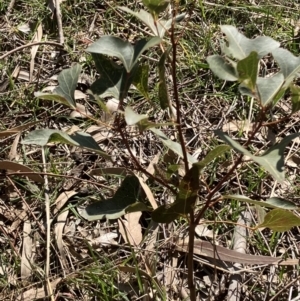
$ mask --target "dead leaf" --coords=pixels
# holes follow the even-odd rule
[[[88,110],[84,105],[77,103],[76,106],[76,110],[72,111],[70,115],[70,117],[75,118],[86,118],[92,116],[93,116],[91,112],[89,111]]]
[[[8,155],[8,159],[11,160],[18,159],[17,156],[18,158],[17,150],[18,144],[21,136],[21,132],[18,132],[18,133],[15,138],[13,143],[12,143],[10,151]]]
[[[40,122],[38,121],[34,121],[16,127],[8,130],[2,131],[0,133],[0,138],[3,138],[11,136],[19,133],[38,123]]]
[[[242,132],[247,131],[247,128],[249,128],[249,131],[252,131],[255,124],[253,123],[249,123],[248,120],[233,120],[223,125],[222,130],[222,131],[226,132],[230,131],[231,132]]]
[[[146,182],[148,178],[144,173],[141,177],[136,174],[136,176],[139,180],[140,184],[144,191],[153,209],[156,209],[158,206],[153,194],[151,190],[147,184],[146,183]],[[156,154],[149,164],[147,168],[147,171],[151,174],[153,175],[155,171],[154,165],[158,163],[161,154],[160,152]]]
[[[7,170],[8,172],[12,171],[15,173],[21,172],[22,173],[29,173],[31,174],[26,174],[27,177],[32,180],[37,182],[44,183],[44,179],[39,175],[34,172],[33,170],[28,167],[15,162],[7,161],[3,160],[5,161],[0,161],[0,169]],[[20,175],[22,175],[21,173]]]
[[[118,237],[118,234],[113,232],[109,232],[101,235],[94,239],[91,239],[89,240],[91,244],[97,246],[101,245],[105,246],[112,245],[118,244],[117,243],[114,239]]]
[[[20,223],[24,221],[25,222],[26,217],[27,219],[27,214],[26,210],[24,210],[17,212],[19,213],[15,218],[14,222],[12,224],[9,228],[9,229],[8,233],[12,233],[17,229],[19,228]]]
[[[31,224],[29,220],[25,220],[23,226],[23,245],[22,249],[21,268],[21,278],[27,278],[31,276],[32,272],[32,267],[31,269],[32,263],[32,247],[31,228]]]
[[[64,211],[58,215],[57,219],[57,223],[55,225],[55,234],[56,242],[60,255],[60,260],[63,270],[64,268],[67,272],[69,268],[69,267],[67,259],[62,236],[68,214],[69,214],[69,210],[66,210]]]
[[[295,168],[299,166],[300,164],[300,157],[295,154],[290,156],[289,157],[286,161],[287,166]]]
[[[233,250],[246,255],[247,242],[247,238],[248,234],[247,227],[250,227],[251,216],[249,212],[245,211],[240,213],[240,216],[235,227],[233,238]],[[242,280],[242,275],[231,275],[226,299],[229,301],[233,301],[240,300],[241,296]],[[231,269],[236,271],[241,269],[241,263],[234,263]]]
[[[32,82],[32,78],[33,74],[34,66],[35,59],[39,45],[36,45],[31,47],[31,56],[30,67],[29,78],[29,82]],[[42,38],[43,33],[42,24],[40,23],[36,31],[32,40],[32,42],[40,42]]]
[[[139,221],[142,214],[141,212],[132,212],[127,214],[123,217],[126,219],[122,219],[122,223],[119,219],[118,222],[119,226],[119,230],[124,240],[131,245],[135,246],[139,245],[142,240],[143,236],[142,235],[142,230],[141,225]]]
[[[113,137],[113,133],[112,132],[107,130],[107,127],[102,125],[103,126],[98,126],[92,125],[92,126],[88,128],[85,132],[91,134],[94,139],[97,143],[99,143],[103,141],[112,137]]]
[[[205,237],[214,238],[215,236],[213,231],[209,229],[208,230],[208,226],[203,224],[200,224],[196,226],[195,230],[196,234],[200,237]]]
[[[114,112],[117,112],[119,104],[119,101],[117,99],[113,98],[111,99],[109,99],[106,104],[107,112],[103,112],[101,119],[102,122],[107,123],[111,120]]]
[[[134,175],[134,173],[133,172],[121,167],[110,167],[106,168],[98,168],[91,170],[90,175],[102,176],[105,175],[111,175],[124,176],[124,177],[128,175]]]
[[[283,260],[282,258],[278,258],[269,256],[264,256],[244,254],[213,244],[207,241],[195,240],[194,247],[194,254],[206,257],[219,259],[228,262],[239,263],[253,265],[259,264],[276,265],[299,265],[299,259],[289,259]],[[188,253],[188,242],[181,240],[175,245],[175,249],[182,252]]]
[[[87,95],[81,91],[79,90],[75,90],[75,95],[74,96],[75,100],[80,99],[86,99],[87,97]]]
[[[19,25],[17,27],[18,30],[26,34],[30,33],[31,30],[29,24],[27,23]]]
[[[54,203],[56,206],[55,210],[54,208],[54,212],[56,215],[59,211],[71,197],[77,194],[77,192],[73,190],[69,191],[66,191],[61,193],[57,198]]]
[[[45,292],[45,288],[43,287],[40,288],[34,287],[21,294],[17,297],[16,301],[30,301],[34,300],[41,299],[48,297]],[[50,283],[52,290],[54,291],[57,285],[62,279],[63,278],[60,278],[56,279]]]
[[[145,183],[144,179],[136,174],[136,176],[139,180],[140,184],[146,195],[149,201],[152,206],[153,209],[156,209],[158,207],[157,202],[156,202],[152,192],[148,185]]]

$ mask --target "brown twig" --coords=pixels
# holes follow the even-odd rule
[[[262,126],[266,126],[273,125],[280,123],[287,120],[291,118],[292,114],[291,114],[287,116],[286,116],[281,119],[269,122],[263,123]]]
[[[210,192],[207,197],[207,200],[205,204],[198,214],[195,221],[195,226],[198,224],[204,213],[210,205],[213,199],[213,197],[219,190],[222,186],[225,181],[230,178],[230,177],[242,161],[244,155],[242,153],[234,163],[230,170],[227,173]],[[263,109],[260,114],[260,116],[259,121],[256,127],[252,132],[248,139],[244,145],[244,147],[248,146],[251,142],[254,137],[261,127],[263,123],[265,112]]]
[[[64,43],[64,37],[62,23],[61,15],[60,4],[61,1],[60,0],[56,0],[56,16],[58,29],[59,39],[60,44],[63,45]]]
[[[55,42],[45,41],[40,41],[42,42],[37,42],[29,43],[25,45],[20,46],[12,50],[5,53],[4,55],[0,56],[0,60],[1,60],[10,55],[23,49],[37,45],[50,45],[59,47],[63,47],[64,46],[60,44]]]
[[[128,143],[128,139],[126,138],[122,129],[120,125],[120,116],[117,116],[117,118],[118,132],[120,133],[122,140],[126,147],[134,164],[135,164],[135,168],[142,173],[148,176],[148,178],[150,178],[159,183],[170,190],[173,194],[176,194],[176,190],[166,183],[161,179],[157,177],[156,177],[150,173],[140,165],[140,164],[132,152],[132,151]]]
[[[181,114],[180,109],[181,107],[179,99],[177,80],[176,68],[177,52],[177,42],[175,38],[175,25],[176,9],[174,9],[173,16],[173,18],[171,30],[171,34],[172,54],[172,63],[171,61],[172,69],[172,74],[173,88],[174,98],[176,105],[176,109],[177,125],[176,125],[179,137],[179,139],[182,149],[183,157],[185,168],[185,172],[187,173],[189,168],[188,161],[187,152],[183,135],[181,123]]]

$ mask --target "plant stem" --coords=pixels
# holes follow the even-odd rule
[[[175,40],[175,22],[176,12],[174,9],[173,18],[171,32],[172,55],[172,63],[171,61],[172,69],[172,74],[173,88],[174,98],[176,105],[176,115],[177,125],[176,125],[178,133],[179,139],[182,149],[183,157],[185,168],[185,172],[187,173],[189,168],[187,154],[185,143],[182,130],[181,121],[181,114],[180,110],[181,106],[180,104],[178,92],[177,77],[176,71],[177,51],[177,43]]]
[[[192,301],[196,301],[196,292],[194,280],[194,253],[194,251],[195,229],[196,225],[194,221],[195,217],[194,216],[194,212],[193,209],[190,213],[190,220],[188,248],[188,285],[190,293],[190,300]]]
[[[200,211],[196,217],[195,222],[195,228],[197,224],[198,224],[204,213],[210,205],[212,201],[212,199],[216,192],[221,188],[223,183],[231,176],[238,166],[242,161],[244,155],[242,153],[235,162],[232,167],[227,173],[218,183],[210,192],[207,197],[206,203],[205,204]],[[265,110],[261,110],[260,114],[259,121],[256,127],[252,132],[248,139],[244,145],[244,147],[248,146],[254,137],[261,127],[262,126],[265,114]]]
[[[45,279],[47,286],[47,291],[52,301],[54,301],[53,291],[50,282],[49,278],[50,270],[50,241],[51,237],[50,226],[51,221],[50,220],[50,206],[49,189],[49,185],[47,175],[44,176],[45,182],[44,184],[45,188],[45,201],[46,221],[46,252],[45,273]],[[45,150],[43,146],[42,148],[42,152],[43,168],[45,173],[47,172],[47,168],[45,154]]]

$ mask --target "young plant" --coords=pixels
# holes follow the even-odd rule
[[[105,35],[88,47],[87,52],[91,53],[100,77],[91,85],[91,94],[103,105],[105,97],[113,97],[118,100],[118,109],[114,122],[113,129],[118,132],[129,154],[133,173],[126,176],[120,187],[112,198],[91,204],[79,212],[84,218],[91,221],[104,218],[115,219],[128,212],[139,211],[151,211],[152,220],[159,223],[170,223],[181,217],[186,218],[189,223],[189,234],[188,253],[190,300],[196,300],[196,291],[193,276],[193,257],[195,229],[203,215],[214,203],[232,199],[271,209],[265,216],[264,221],[255,228],[267,227],[275,231],[288,231],[291,227],[300,225],[300,219],[290,211],[298,208],[290,202],[277,198],[271,198],[266,201],[253,200],[243,195],[228,195],[219,193],[224,182],[229,181],[243,162],[244,155],[258,164],[279,182],[284,181],[284,152],[287,145],[300,134],[296,133],[288,136],[258,155],[252,153],[248,149],[259,130],[269,122],[279,123],[283,120],[270,121],[272,110],[288,91],[292,93],[292,108],[290,116],[300,109],[300,88],[293,83],[300,70],[300,58],[295,57],[287,50],[280,48],[280,44],[269,37],[258,37],[252,40],[239,33],[235,27],[224,25],[220,27],[227,40],[221,42],[222,55],[214,55],[207,58],[210,69],[220,78],[227,81],[238,81],[240,94],[252,97],[259,110],[254,127],[243,146],[218,129],[214,134],[226,143],[216,146],[200,161],[187,151],[182,127],[181,104],[178,93],[176,67],[178,61],[176,49],[178,41],[175,37],[175,25],[184,19],[184,15],[175,15],[168,21],[158,19],[158,15],[166,9],[169,3],[166,1],[148,0],[143,2],[150,9],[150,14],[143,10],[135,12],[121,6],[122,11],[129,13],[141,20],[148,26],[154,36],[136,41],[134,45],[117,37]],[[178,184],[169,181],[162,175],[169,172],[166,170],[155,176],[148,172],[133,154],[129,144],[130,137],[124,122],[129,126],[137,126],[140,135],[154,134],[162,144],[183,159],[185,174]],[[170,118],[166,123],[149,121],[147,114],[139,114],[125,103],[129,90],[133,83],[143,96],[148,100],[148,81],[150,65],[141,62],[142,54],[146,51],[158,52],[158,45],[162,51],[157,67],[159,76],[158,95],[160,110],[169,110]],[[35,144],[43,146],[50,142],[65,143],[94,151],[105,159],[114,162],[112,156],[104,151],[90,135],[80,132],[70,135],[61,131],[49,129],[32,131],[23,141],[23,144]],[[200,180],[200,175],[209,163],[227,152],[231,148],[240,154],[233,163],[229,171],[207,190],[204,204],[196,211],[199,191],[204,184]],[[80,65],[76,65],[63,71],[58,78],[59,85],[52,94],[36,93],[36,97],[57,101],[69,107],[73,110],[77,110],[74,94],[81,69]],[[154,210],[144,203],[140,196],[140,180],[136,173],[141,173],[168,189],[170,194],[176,196],[173,204],[161,205]],[[272,76],[259,77],[260,63],[264,56],[272,54],[280,70]],[[169,126],[177,131],[178,142],[168,138],[164,131]],[[166,62],[170,63],[173,85],[169,87],[166,80]],[[172,88],[174,103],[170,101],[169,92]],[[119,64],[115,63],[115,58],[119,60]],[[173,104],[176,108],[176,112],[173,111]]]

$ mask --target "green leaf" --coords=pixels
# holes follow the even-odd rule
[[[144,114],[142,115],[135,112],[130,108],[132,107],[127,106],[125,109],[124,113],[125,117],[125,120],[128,125],[133,125],[144,119],[147,119],[148,117],[148,116]]]
[[[245,202],[249,204],[256,205],[263,207],[275,209],[278,208],[292,210],[298,209],[298,207],[293,203],[289,201],[280,198],[276,198],[274,197],[269,199],[265,201],[259,201],[253,200],[245,196],[241,195],[225,195],[221,197],[224,199],[233,199],[238,201]]]
[[[300,218],[295,215],[289,211],[283,209],[277,208],[267,213],[265,217],[264,222],[257,226],[256,228],[260,228],[267,227],[274,231],[281,232],[287,231],[291,229],[292,227],[296,226],[300,226]]]
[[[194,208],[198,196],[199,184],[199,171],[198,167],[194,165],[187,173],[180,182],[179,189],[175,202],[169,205],[164,205],[159,207],[152,212],[152,220],[159,223],[169,223],[173,221],[180,216],[184,216],[191,212]]]
[[[291,84],[290,87],[292,103],[292,113],[295,113],[299,111],[300,109],[300,87],[299,87],[295,85]]]
[[[282,74],[281,73],[277,73],[277,74],[271,77],[265,78],[258,77],[257,82],[257,92],[262,105],[265,106],[269,105],[275,98],[278,93],[280,90],[284,82],[284,78]]]
[[[161,140],[163,144],[177,154],[182,158],[183,158],[182,148],[180,144],[169,139],[163,132],[158,129],[154,128],[150,128],[151,131]],[[189,163],[191,163],[192,164],[197,162],[197,159],[196,159],[189,154],[187,154],[188,159]]]
[[[148,87],[149,68],[149,66],[148,64],[144,64],[138,66],[134,74],[133,80],[133,84],[135,85],[137,89],[145,98],[149,100]]]
[[[161,19],[156,21],[156,25],[154,19],[152,15],[146,11],[142,9],[140,11],[136,12],[133,11],[126,7],[117,7],[120,9],[134,16],[144,23],[153,33],[155,35],[160,37],[162,39],[165,34],[165,32],[171,28],[173,19],[171,19],[167,21]],[[177,15],[175,18],[175,23],[177,23],[181,22],[184,18],[186,14],[184,12],[183,14]]]
[[[65,105],[72,108],[72,109],[76,109],[76,107],[70,106],[70,104],[68,100],[64,97],[60,95],[55,94],[51,94],[42,92],[40,92],[39,91],[34,93],[35,97],[47,100],[52,100]]]
[[[84,209],[79,211],[80,215],[84,218],[90,221],[103,219],[104,218],[111,219],[115,219],[120,217],[128,212],[134,212],[144,210],[149,210],[149,208],[142,203],[138,201],[139,197],[140,190],[140,186],[138,178],[134,176],[127,176],[125,178],[113,197],[102,201],[98,201],[89,205]]]
[[[266,204],[267,203],[276,207],[279,208],[290,210],[295,210],[299,208],[292,202],[281,198],[276,197],[272,197],[272,198],[266,200]]]
[[[259,224],[263,222],[265,218],[266,214],[267,214],[265,209],[258,205],[255,205],[256,212],[257,216],[257,221]]]
[[[169,0],[143,0],[143,4],[147,7],[153,16],[155,20],[156,20],[159,14],[165,11],[168,6],[170,2]]]
[[[222,155],[230,149],[231,148],[227,145],[221,145],[217,146],[206,155],[204,159],[196,163],[193,164],[198,167],[200,173],[211,161],[212,161],[216,158]]]
[[[228,41],[228,45],[223,42],[221,46],[223,51],[226,55],[231,56],[237,59],[237,60],[241,60],[247,57],[251,52],[255,51],[258,55],[259,59],[271,52],[280,46],[280,43],[276,41],[269,37],[262,36],[254,39],[250,39],[246,38],[243,34],[239,33],[237,29],[233,26],[229,25],[221,25],[221,30],[226,36]]]
[[[271,77],[265,78],[259,77],[257,78],[256,87],[255,91],[249,89],[249,87],[244,83],[243,83],[239,86],[239,90],[241,94],[246,95],[253,97],[258,100],[260,100],[262,106],[266,107],[267,106],[274,101],[278,100],[278,95],[281,91],[284,82],[284,78],[282,73],[277,73],[277,74]]]
[[[300,57],[295,57],[292,53],[285,49],[282,48],[278,48],[271,52],[274,58],[277,62],[284,77],[285,81],[284,87],[287,88],[300,70]]]
[[[107,108],[106,103],[96,94],[92,94],[94,93],[90,90],[87,90],[87,94],[88,93],[91,100],[96,102],[103,111],[104,112],[109,114],[111,113],[109,109]],[[111,94],[110,96],[112,96]]]
[[[132,125],[136,124],[141,132],[142,132],[148,129],[156,127],[171,125],[175,125],[171,122],[167,123],[155,123],[151,122],[148,120],[148,116],[144,114],[142,115],[135,112],[134,112],[129,106],[125,108],[124,117],[125,115],[125,120],[128,125]]]
[[[114,65],[112,61],[103,55],[94,53],[93,52],[92,56],[95,62],[97,70],[100,74],[100,78],[98,79],[92,84],[91,89],[93,93],[102,97],[109,97],[111,96],[119,100],[124,99],[127,95],[128,91],[133,79],[137,66],[129,73],[127,73],[126,68]]]
[[[95,53],[105,55],[112,57],[116,57],[120,59],[128,73],[134,68],[136,64],[138,59],[142,54],[145,51],[149,48],[158,44],[161,42],[161,39],[157,37],[153,37],[149,39],[144,39],[137,41],[135,45],[131,45],[128,41],[123,41],[121,38],[113,36],[103,36],[86,49],[91,53]]]
[[[69,136],[67,133],[58,130],[48,129],[43,129],[41,130],[36,130],[29,133],[22,142],[22,144],[33,144],[37,145],[44,146],[52,142],[64,143],[86,149],[90,150],[95,152],[101,156],[106,159],[111,159],[109,155],[104,152],[93,138],[93,137],[86,133],[81,132],[77,132]]]
[[[146,130],[157,127],[175,125],[173,122],[159,123],[152,122],[147,119],[143,119],[137,123],[137,125],[141,133]]]
[[[71,107],[76,107],[75,98],[75,91],[78,81],[79,76],[81,71],[81,67],[79,64],[75,64],[75,65],[68,69],[64,70],[59,74],[58,79],[59,86],[54,90],[54,94],[57,94],[62,96],[66,98],[66,99],[69,103]]]
[[[75,65],[70,68],[66,69],[61,72],[58,77],[58,81],[59,85],[58,86],[53,92],[53,94],[43,93],[39,92],[34,94],[36,97],[49,100],[54,100],[63,104],[67,105],[73,109],[76,110],[75,96],[75,91],[78,81],[79,76],[81,71],[81,66],[78,64],[73,64]]]
[[[237,70],[230,64],[221,56],[217,55],[212,55],[207,58],[207,61],[212,72],[221,79],[229,81],[237,81],[238,77]]]
[[[218,130],[214,132],[222,139],[222,140],[228,144],[237,151],[249,157],[254,161],[266,169],[277,181],[282,182],[284,181],[284,151],[286,146],[294,139],[300,135],[299,133],[292,134],[284,138],[280,143],[276,144],[267,150],[264,154],[260,156],[256,156],[252,155],[249,151],[242,147],[240,144],[233,140],[226,134]]]
[[[172,48],[168,48],[162,55],[160,59],[158,64],[159,78],[158,94],[161,108],[162,110],[169,108],[169,99],[168,88],[166,83],[165,72],[165,62],[168,56],[171,49]]]
[[[241,60],[237,63],[237,69],[239,76],[239,80],[245,84],[250,90],[255,91],[256,83],[258,72],[258,66],[259,60],[258,56],[256,52],[252,51],[247,57]]]

